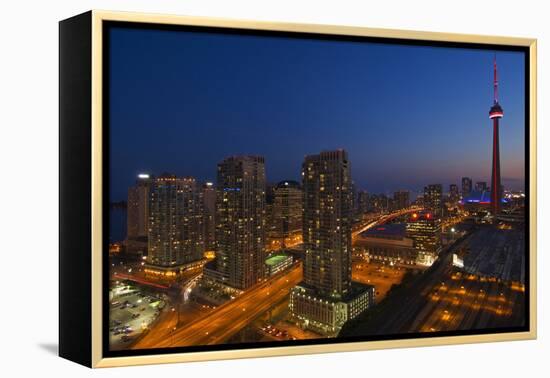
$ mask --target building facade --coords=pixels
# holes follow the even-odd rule
[[[353,284],[351,279],[352,257],[352,222],[353,212],[351,198],[351,169],[347,154],[344,150],[322,152],[318,155],[306,156],[302,166],[303,208],[303,245],[305,257],[303,282],[291,290],[290,306],[291,316],[301,325],[326,335],[337,334],[345,322],[351,318],[350,308],[354,308],[353,312],[354,316],[368,308],[371,289],[365,285]],[[356,309],[363,304],[360,310]]]
[[[202,187],[203,211],[203,231],[204,237],[205,251],[215,251],[216,244],[215,243],[216,240],[215,235],[216,226],[215,222],[216,202],[216,191],[214,185],[210,182],[206,182]]]
[[[393,203],[393,199],[389,198],[386,194],[381,193],[379,194],[365,194],[365,198],[367,201],[367,206],[368,212],[376,212],[374,213],[383,212],[388,212],[391,208]]]
[[[480,182],[476,182],[475,187],[475,191],[479,192],[483,192],[487,190],[488,189],[487,182],[483,181],[478,181]]]
[[[449,201],[451,204],[452,205],[456,205],[460,200],[460,195],[458,187],[456,184],[451,184],[449,188]]]
[[[394,194],[394,209],[392,210],[399,210],[407,208],[410,206],[410,192],[406,190],[399,190],[401,191],[396,191]]]
[[[280,240],[280,247],[284,247],[288,244],[292,243],[295,238],[301,239],[302,227],[302,191],[299,182],[289,180],[280,182],[274,189],[274,197],[272,222],[274,238]]]
[[[429,211],[435,216],[440,218],[443,214],[443,192],[441,184],[430,184],[424,188],[424,196],[423,194],[424,202],[424,208]]]
[[[215,275],[220,283],[240,290],[244,290],[260,281],[265,275],[265,259],[266,255],[265,240],[266,219],[265,208],[266,189],[265,166],[264,158],[259,156],[236,156],[227,158],[218,164],[217,171],[216,200],[216,258],[214,264]]]
[[[150,176],[146,174],[140,174],[136,180],[136,184],[128,189],[127,212],[127,238],[132,239],[147,237],[148,233],[149,211],[149,195],[151,180]]]
[[[462,180],[462,198],[465,198],[469,196],[472,191],[472,179],[468,177],[463,177]]]
[[[267,258],[265,262],[266,278],[274,275],[291,267],[293,263],[293,259],[292,255],[283,253],[274,253]]]
[[[401,223],[396,224],[387,224],[374,227],[358,235],[354,244],[354,254],[359,258],[369,262],[374,261],[391,265],[416,265],[418,257],[418,253],[414,246],[414,241],[410,238],[406,237],[406,225]]]
[[[408,219],[406,227],[406,233],[408,237],[412,239],[418,255],[417,259],[417,263],[421,265],[431,266],[438,256],[442,249],[441,236],[441,219],[435,216],[430,212],[423,212],[419,213],[413,213]]]
[[[359,213],[359,214],[363,215],[370,211],[371,211],[370,204],[369,194],[367,191],[363,190],[358,192],[357,197],[357,209]]]
[[[351,230],[352,226],[350,202],[351,190],[351,168],[345,151],[340,151],[323,152],[318,155],[307,156],[302,167],[304,197],[303,240],[305,253],[304,282],[308,285],[315,288],[321,295],[337,299],[344,297],[349,291],[351,283],[351,255],[352,247]]]
[[[170,275],[176,275],[188,265],[193,265],[202,259],[204,250],[202,195],[195,179],[190,177],[181,178],[169,174],[165,174],[151,181],[149,203],[148,262],[152,267],[171,268],[169,269],[159,269],[159,274]],[[152,273],[155,269],[149,269]]]

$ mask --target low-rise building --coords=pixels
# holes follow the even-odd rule
[[[373,261],[391,264],[416,265],[418,253],[414,246],[413,239],[406,237],[406,224],[388,224],[375,227],[360,234],[355,241],[354,246],[354,256],[363,258],[368,261]]]
[[[198,272],[203,268],[207,261],[206,259],[200,259],[188,263],[172,266],[163,266],[151,264],[145,264],[143,270],[146,277],[151,278],[162,280],[174,280],[181,276],[181,275],[185,273]]]
[[[289,304],[292,319],[302,327],[327,336],[336,336],[346,322],[355,318],[362,313],[373,306],[375,302],[375,290],[374,286],[360,283],[353,281],[351,285],[351,289],[349,293],[345,298],[339,299],[332,299],[325,296],[319,296],[314,289],[302,283],[292,289]]]
[[[282,253],[274,253],[267,258],[265,262],[266,276],[267,277],[271,276],[288,268],[292,265],[293,261],[293,256]]]

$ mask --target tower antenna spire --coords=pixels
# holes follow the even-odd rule
[[[498,103],[498,82],[497,69],[496,52],[494,55],[494,97],[494,102],[495,104]]]

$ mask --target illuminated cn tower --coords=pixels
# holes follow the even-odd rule
[[[500,160],[499,145],[499,121],[503,116],[503,110],[498,101],[498,86],[497,69],[496,56],[495,54],[494,63],[494,102],[491,108],[490,107],[489,117],[493,122],[493,151],[492,162],[491,197],[491,210],[494,215],[499,213],[500,211],[502,195],[501,188]]]

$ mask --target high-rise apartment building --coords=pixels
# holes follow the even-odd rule
[[[203,213],[203,227],[205,250],[208,251],[215,251],[215,221],[216,199],[216,191],[214,186],[212,182],[206,182],[202,187]]]
[[[282,241],[282,245],[285,245],[285,239],[301,235],[302,231],[302,192],[299,182],[288,180],[280,182],[275,188],[274,192],[273,215],[272,219],[274,232],[275,236]]]
[[[302,166],[303,209],[303,245],[305,256],[303,282],[291,290],[290,307],[292,317],[305,326],[326,334],[336,334],[346,321],[356,316],[371,305],[374,299],[374,288],[351,282],[352,223],[353,210],[350,199],[352,195],[351,184],[351,169],[347,154],[344,150],[322,152],[318,155],[306,156]]]
[[[349,293],[351,282],[351,252],[352,248],[351,229],[351,211],[349,198],[351,194],[351,168],[345,151],[340,151],[323,152],[318,155],[307,156],[302,167],[304,198],[303,237],[305,253],[304,282],[313,287],[322,295],[339,299]]]
[[[148,264],[165,269],[160,269],[158,273],[168,276],[175,275],[189,265],[202,259],[204,250],[202,195],[195,179],[190,177],[181,178],[169,174],[165,174],[152,180],[150,186],[148,248]]]
[[[216,202],[216,259],[213,265],[214,275],[219,282],[223,284],[239,290],[244,290],[258,282],[264,277],[266,252],[265,243],[266,216],[265,212],[266,190],[265,163],[262,156],[235,156],[224,159],[217,167]]]
[[[127,239],[134,239],[147,237],[148,233],[149,211],[149,195],[151,179],[148,174],[139,174],[134,185],[128,189],[127,212]]]

